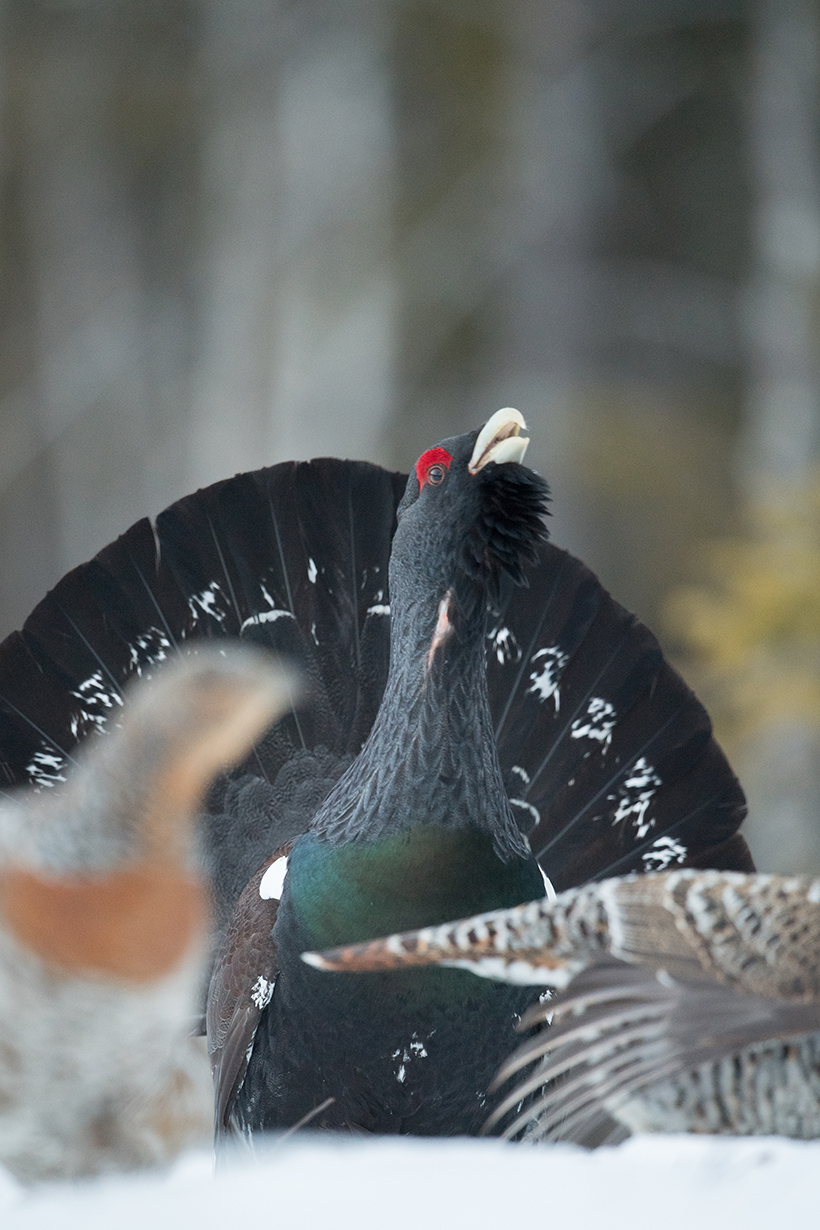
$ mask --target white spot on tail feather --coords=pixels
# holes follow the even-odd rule
[[[536,694],[542,703],[552,698],[556,715],[560,708],[560,698],[559,685],[563,670],[569,660],[569,655],[563,653],[557,645],[539,649],[531,659],[531,664],[541,663],[540,669],[530,673],[531,686],[527,689],[527,694]]]
[[[78,685],[77,689],[70,692],[71,696],[81,702],[81,708],[71,716],[69,725],[73,737],[78,740],[83,738],[92,730],[103,733],[112,711],[123,706],[123,699],[115,688],[104,683],[103,671],[98,671]],[[131,647],[131,666],[135,661],[135,649]],[[162,651],[162,657],[168,656]],[[142,673],[138,667],[137,674]]]
[[[82,683],[71,694],[79,699],[89,702],[100,704],[107,709],[112,709],[115,705],[120,707],[124,704],[122,698],[117,691],[113,691],[104,685],[102,671],[98,671]]]
[[[33,754],[32,759],[24,770],[30,781],[35,788],[49,788],[67,780],[63,771],[66,767],[67,763],[66,759],[48,748],[47,744],[43,744],[43,749]]]
[[[243,621],[240,629],[240,633],[248,627],[268,623],[274,622],[281,618],[295,618],[291,611],[282,609],[271,609],[273,610],[264,611],[249,617]]]
[[[488,634],[488,639],[491,643],[495,652],[499,664],[503,665],[507,662],[516,662],[520,661],[522,653],[514,635],[507,626],[498,626]]]
[[[223,623],[227,617],[227,610],[217,606],[217,597],[223,597],[221,588],[218,582],[214,581],[198,595],[192,595],[187,602],[195,623],[200,619],[201,615],[205,614]]]
[[[686,846],[669,836],[661,836],[653,844],[652,849],[641,856],[647,871],[661,871],[673,863],[680,865],[685,861],[688,852]]]
[[[600,697],[592,697],[589,701],[585,716],[574,720],[571,727],[571,737],[575,739],[588,738],[601,744],[602,751],[606,752],[610,745],[613,730],[617,720],[617,714],[611,703]]]
[[[157,663],[167,660],[168,654],[173,648],[167,635],[160,629],[153,626],[136,637],[134,643],[129,646],[129,664],[134,673],[139,677],[143,676],[144,670]]]
[[[619,797],[618,805],[613,815],[612,824],[616,825],[632,819],[635,831],[635,840],[642,840],[655,824],[655,818],[646,818],[646,813],[658,787],[662,785],[662,779],[644,757],[640,757],[635,763],[619,789],[619,795],[609,797]]]

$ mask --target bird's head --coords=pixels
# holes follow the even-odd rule
[[[525,566],[535,561],[539,544],[548,538],[544,520],[549,493],[544,479],[521,463],[530,440],[519,433],[527,427],[519,411],[509,408],[497,411],[481,429],[442,441],[420,456],[398,509],[398,527],[393,544],[390,585],[393,604],[438,598],[469,615],[495,599],[505,576],[517,584],[526,584]]]

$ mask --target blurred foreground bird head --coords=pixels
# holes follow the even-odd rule
[[[20,791],[0,813],[0,921],[21,943],[49,963],[65,970],[95,972],[140,981],[156,977],[173,966],[204,932],[206,921],[206,888],[198,872],[196,818],[211,780],[221,771],[242,759],[270,723],[291,706],[298,686],[294,674],[258,651],[228,645],[218,650],[204,647],[170,662],[154,679],[139,682],[127,695],[120,726],[104,736],[91,736],[81,748],[77,767],[64,785],[42,793]]]

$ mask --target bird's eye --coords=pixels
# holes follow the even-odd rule
[[[428,483],[432,485],[440,485],[444,479],[452,461],[452,456],[443,447],[439,446],[425,452],[418,460],[415,467],[419,491]]]

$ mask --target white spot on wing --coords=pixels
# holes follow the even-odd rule
[[[585,716],[574,720],[571,727],[571,737],[575,739],[587,738],[600,743],[603,753],[607,750],[611,742],[612,732],[617,720],[617,714],[611,703],[600,697],[592,697],[589,702]]]
[[[407,1046],[399,1048],[392,1053],[391,1058],[399,1061],[396,1073],[396,1080],[400,1083],[404,1083],[407,1073],[407,1065],[412,1061],[427,1058],[428,1054],[425,1044],[418,1038],[418,1034],[414,1031],[410,1042]]]
[[[274,988],[274,982],[266,979],[263,975],[259,975],[250,992],[250,997],[255,1006],[261,1010],[265,1008],[270,1002]]]
[[[259,895],[262,900],[281,899],[282,892],[287,869],[288,860],[286,856],[280,856],[265,872],[260,882],[259,889]]]
[[[531,659],[531,664],[540,663],[540,668],[530,674],[531,685],[528,689],[528,694],[536,694],[542,703],[552,698],[557,715],[560,707],[559,683],[564,668],[570,657],[561,651],[557,645],[538,650]]]

